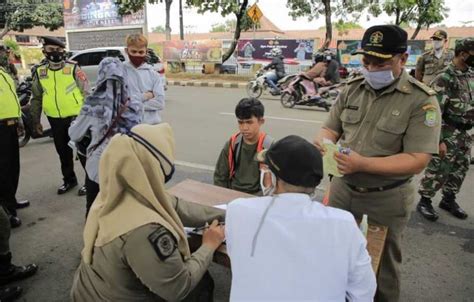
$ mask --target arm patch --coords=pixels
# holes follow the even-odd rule
[[[175,237],[166,228],[161,226],[156,230],[148,236],[148,239],[161,261],[164,261],[173,254],[177,247],[177,243]]]

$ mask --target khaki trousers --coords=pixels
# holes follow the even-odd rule
[[[401,245],[401,240],[402,234],[407,224],[410,214],[410,205],[414,202],[415,194],[415,187],[411,181],[395,188],[381,192],[361,193],[351,190],[341,178],[334,177],[331,183],[330,188],[329,205],[338,208],[346,210],[352,213],[356,219],[361,219],[363,214],[368,214],[369,224],[376,224],[383,225],[388,227],[388,233],[377,277],[377,290],[375,301],[380,302],[394,302],[399,301],[400,291],[400,267],[402,262]]]

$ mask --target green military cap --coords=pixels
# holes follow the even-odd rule
[[[474,51],[474,37],[469,37],[457,40],[456,39],[455,46],[455,51],[456,53],[460,51],[465,51],[467,52]]]
[[[447,39],[447,35],[448,36],[446,31],[442,30],[439,30],[435,31],[433,35],[432,34],[431,39],[442,40],[443,40]]]

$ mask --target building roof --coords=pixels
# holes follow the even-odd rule
[[[23,30],[23,32],[11,31],[8,32],[7,35],[20,35],[37,36],[41,36],[60,37],[65,37],[65,31],[63,27],[60,28],[54,31],[49,31],[51,30],[44,28],[46,27],[33,27],[35,28]]]

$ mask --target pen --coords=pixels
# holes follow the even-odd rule
[[[198,227],[192,230],[195,232],[200,231],[201,231],[205,229],[209,228],[209,224],[207,222],[206,225],[202,227]],[[225,225],[225,222],[219,222],[218,225]]]

